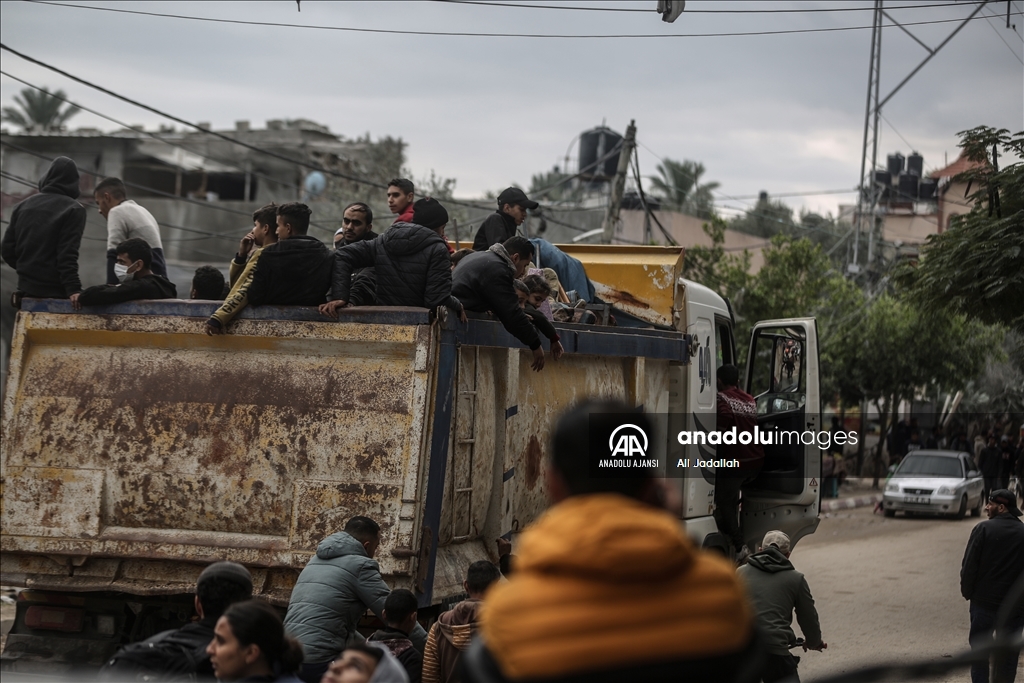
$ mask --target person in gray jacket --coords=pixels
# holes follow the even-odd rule
[[[318,683],[334,658],[349,645],[362,639],[356,629],[360,617],[368,609],[383,620],[383,607],[391,590],[382,579],[378,563],[372,559],[380,542],[380,526],[368,517],[357,516],[348,521],[343,531],[330,535],[319,544],[316,554],[303,569],[293,589],[284,623],[287,631],[303,645],[305,658],[299,677],[307,683]],[[409,637],[415,647],[422,653],[425,647],[426,631],[417,623]]]
[[[805,638],[804,649],[824,650],[827,646],[822,640],[818,616],[808,584],[803,574],[797,571],[789,559],[791,544],[789,537],[781,531],[770,531],[765,536],[758,552],[749,556],[746,564],[738,569],[737,573],[744,582],[757,612],[759,627],[765,640],[766,658],[761,681],[768,683],[783,680],[798,681],[797,670],[799,659],[788,651],[798,643],[791,626],[794,609]]]

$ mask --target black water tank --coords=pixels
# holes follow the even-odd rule
[[[895,199],[899,202],[911,202],[917,200],[918,194],[919,176],[908,174],[904,174],[899,177],[898,192]]]
[[[891,198],[892,180],[891,174],[887,171],[876,170],[874,173],[874,180],[876,188],[879,192],[879,201],[887,201]]]
[[[589,180],[607,180],[612,178],[617,170],[619,158],[617,153],[612,155],[600,163],[597,161],[622,144],[622,136],[606,127],[602,126],[583,133],[580,138],[579,171],[582,179]]]
[[[935,200],[937,193],[937,180],[929,178],[927,179],[921,179],[919,186],[919,199],[922,201],[926,201]]]
[[[923,175],[923,157],[915,151],[907,159],[907,170],[908,174],[917,176],[920,179]]]
[[[899,153],[892,155],[888,155],[887,160],[887,170],[894,178],[903,172],[904,166],[904,157]]]

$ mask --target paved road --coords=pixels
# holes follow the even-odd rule
[[[877,663],[947,657],[968,649],[969,607],[959,594],[959,568],[967,540],[978,519],[888,518],[873,514],[870,507],[829,514],[823,518],[815,535],[800,541],[791,559],[799,570],[805,573],[816,601],[828,650],[801,654],[800,675],[803,682]],[[969,681],[969,672],[964,670],[931,680],[938,682]],[[1024,668],[1016,680],[1024,681]]]

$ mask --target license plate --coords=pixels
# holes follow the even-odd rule
[[[914,504],[930,504],[930,497],[910,496],[906,496],[904,502]]]

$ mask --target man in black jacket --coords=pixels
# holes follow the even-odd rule
[[[82,290],[78,269],[79,250],[86,222],[86,210],[77,200],[79,193],[79,174],[75,162],[65,157],[57,157],[38,184],[40,193],[29,197],[13,208],[8,229],[2,239],[2,259],[18,272],[18,295],[45,298],[69,298]]]
[[[463,305],[467,311],[493,312],[502,323],[506,330],[531,349],[533,356],[532,368],[536,371],[543,369],[545,361],[544,353],[537,330],[529,318],[520,307],[513,281],[523,276],[533,255],[533,246],[524,236],[513,236],[501,244],[492,245],[488,250],[467,255],[453,272],[452,293]]]
[[[251,599],[253,588],[251,574],[244,566],[234,562],[221,561],[210,565],[202,571],[197,580],[194,607],[199,620],[172,631],[165,631],[142,642],[128,645],[118,651],[102,668],[99,676],[100,680],[118,681],[135,680],[213,680],[214,674],[206,649],[213,638],[216,623],[230,605]]]
[[[449,215],[440,202],[428,197],[414,203],[413,223],[396,222],[387,232],[370,241],[358,241],[338,249],[335,255],[333,284],[330,302],[321,306],[321,313],[334,318],[338,317],[337,311],[351,303],[352,274],[356,269],[374,266],[376,282],[376,304],[382,306],[406,306],[430,308],[447,305],[457,311],[464,317],[461,304],[453,298],[451,290],[452,274],[448,249],[442,236]]]
[[[348,205],[343,212],[342,227],[342,240],[336,243],[336,249],[361,241],[369,241],[377,238],[378,234],[373,231],[373,214],[371,208],[363,202],[355,202]],[[356,269],[352,274],[349,304],[353,306],[367,306],[374,305],[376,301],[376,279],[374,266]]]
[[[278,242],[263,249],[255,268],[253,279],[248,291],[248,303],[253,306],[270,305],[287,305],[318,306],[324,302],[330,285],[333,254],[318,238],[307,235],[311,211],[304,203],[287,203],[278,207],[276,217]]]
[[[961,570],[961,592],[963,597],[970,601],[970,628],[969,639],[972,649],[983,646],[992,639],[997,613],[1014,585],[1024,574],[1024,526],[1019,519],[1022,515],[1014,494],[1003,488],[991,492],[985,510],[989,519],[978,524],[972,531],[966,548]],[[996,683],[1013,683],[1020,651],[994,657]],[[1011,608],[1005,631],[999,635],[1019,637],[1024,630],[1024,611],[1019,600],[1015,609]],[[971,668],[972,683],[989,683],[989,668],[986,663],[976,663]]]
[[[504,243],[508,239],[517,234],[517,227],[525,221],[527,210],[533,210],[539,207],[538,203],[529,199],[523,190],[515,187],[508,187],[497,198],[498,210],[486,218],[478,230],[472,247],[474,251],[484,251],[494,244]]]
[[[984,495],[988,496],[992,491],[1002,488],[1001,481],[1003,473],[1003,463],[1002,452],[998,446],[994,434],[988,434],[987,445],[981,452],[978,459],[978,465],[983,477],[984,485]]]
[[[152,272],[153,252],[149,245],[141,238],[132,238],[118,244],[115,249],[116,255],[114,271],[120,283],[116,285],[100,285],[91,287],[71,296],[72,305],[75,310],[79,310],[84,306],[107,305],[145,299],[160,299],[177,298],[176,286],[166,278]]]

